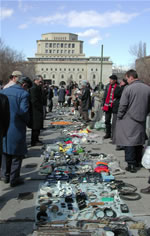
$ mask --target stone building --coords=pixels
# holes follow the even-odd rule
[[[85,54],[83,52],[83,41],[78,40],[78,35],[70,33],[47,33],[42,35],[42,39],[37,41],[37,52],[34,57],[28,58],[29,62],[35,63],[36,73],[42,75],[45,81],[49,82],[49,83],[57,86],[63,81],[66,85],[70,80],[76,81],[79,85],[82,80],[86,80],[90,82],[91,86],[95,86],[100,82],[101,64],[101,57],[95,57],[93,56],[89,57],[85,57]],[[104,85],[109,82],[109,77],[112,73],[112,63],[109,59],[109,57],[103,57],[102,62],[102,81]]]

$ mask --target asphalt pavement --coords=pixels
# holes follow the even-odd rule
[[[7,184],[0,181],[0,236],[28,236],[32,235],[34,231],[35,213],[35,205],[39,184],[43,181],[45,177],[39,174],[39,170],[42,159],[41,155],[43,152],[42,146],[30,147],[31,133],[30,128],[27,132],[28,153],[22,164],[21,175],[25,180],[25,184],[12,188]],[[135,220],[139,220],[143,222],[150,227],[150,195],[141,194],[141,199],[136,201],[125,201],[127,204]],[[126,172],[120,175],[116,175],[115,178],[119,180],[123,180],[124,182],[134,184],[137,188],[137,192],[140,193],[140,189],[148,186],[147,182],[148,180],[149,174],[148,170],[142,168],[136,173],[132,173]],[[106,139],[108,140],[103,140],[103,144],[94,145],[99,149],[99,153],[100,152],[108,154],[113,154],[116,158],[120,164],[121,169],[125,170],[126,164],[124,158],[124,151],[116,151],[115,149],[116,147],[110,143],[111,139]],[[50,126],[50,118],[53,114],[48,113],[45,121],[44,122],[44,130],[42,130],[40,137],[44,144],[53,143],[54,139],[56,139],[62,135],[59,129],[54,131]],[[30,198],[24,200],[20,199],[20,194],[29,192],[27,193],[31,193]],[[92,143],[85,146],[87,150],[91,150],[94,147]],[[103,137],[104,131],[100,130],[102,131],[98,131]]]

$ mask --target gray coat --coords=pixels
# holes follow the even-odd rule
[[[123,92],[121,98],[118,112],[117,116],[116,131],[116,143],[117,145],[126,146],[132,146],[143,145],[145,142],[146,135],[145,131],[146,123],[146,118],[148,114],[150,111],[150,87],[138,80],[135,80],[134,82],[127,86],[126,87]]]

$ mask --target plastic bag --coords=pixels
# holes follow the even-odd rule
[[[150,146],[147,146],[145,150],[144,154],[142,158],[142,163],[143,167],[147,168],[145,169],[150,169]]]

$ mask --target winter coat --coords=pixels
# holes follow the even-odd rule
[[[0,93],[0,109],[1,113],[0,118],[0,156],[2,153],[2,140],[4,136],[6,136],[9,125],[10,119],[9,103],[7,96],[3,94]]]
[[[25,90],[19,85],[16,84],[12,86],[1,91],[8,97],[10,109],[10,122],[7,134],[3,139],[3,152],[10,155],[16,155],[21,156],[25,155],[27,151],[26,142],[26,127],[29,120],[29,93]]]
[[[91,101],[91,97],[89,88],[85,87],[87,88],[83,88],[82,92],[81,101],[81,110],[84,111],[89,111],[87,110],[91,109],[92,105]]]
[[[116,143],[117,145],[126,146],[133,146],[142,145],[145,143],[146,135],[145,131],[146,125],[146,118],[148,114],[150,111],[150,87],[138,80],[133,81],[130,85],[126,86],[122,94],[120,101],[120,103],[117,116],[116,131]]]
[[[112,109],[112,113],[117,113],[118,111],[120,100],[123,90],[124,89],[126,85],[124,85],[120,87],[118,86],[117,86],[114,92],[114,99]]]
[[[40,86],[38,86],[34,83],[32,87],[31,86],[29,93],[30,91],[30,110],[31,122],[30,127],[35,130],[39,130],[43,128],[43,103],[42,90]]]
[[[104,106],[107,96],[110,84],[111,83],[107,84],[105,90],[104,91],[104,95],[102,101],[102,106]],[[114,92],[115,94],[115,90],[119,87],[118,82],[117,84],[118,85],[115,89]]]
[[[66,92],[64,88],[60,88],[58,92],[58,102],[65,102],[65,96]]]

